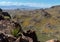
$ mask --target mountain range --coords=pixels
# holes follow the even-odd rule
[[[0,6],[0,8],[5,9],[18,9],[16,8],[23,9],[38,9],[38,7],[34,7],[22,5],[18,6],[13,5],[9,6]]]

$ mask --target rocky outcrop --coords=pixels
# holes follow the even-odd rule
[[[32,40],[34,39],[28,36],[25,36],[22,34],[17,38],[12,35],[8,34],[7,34],[0,32],[0,42],[35,42]],[[34,41],[36,42],[36,40]],[[38,42],[38,41],[37,40],[37,42]]]
[[[1,20],[0,23],[0,31],[5,32],[3,33],[10,34],[12,32],[10,31],[18,27],[18,24],[17,25],[15,21],[15,23],[11,21],[5,20]],[[20,28],[19,29],[21,28],[19,25]],[[9,32],[6,32],[7,31]]]
[[[2,12],[2,9],[0,9],[0,12],[1,14],[0,14],[1,18],[0,18],[0,31],[1,33],[0,33],[0,42],[39,42],[37,41],[37,37],[35,31],[29,30],[26,33],[22,29],[21,25],[18,22],[15,22],[15,21],[11,20],[11,16],[8,14],[8,12]],[[13,33],[13,35],[11,33],[12,30],[18,29],[18,32],[17,31],[14,31],[12,32]],[[17,38],[16,35],[19,34]],[[14,33],[16,33],[17,32],[17,34],[15,35]],[[7,18],[5,16],[9,16]],[[2,19],[2,17],[4,18]],[[9,19],[8,18],[9,17]],[[21,32],[21,33],[20,33]],[[20,34],[19,33],[20,33]],[[14,36],[15,35],[15,36]]]
[[[5,20],[6,19],[10,20],[11,18],[10,14],[7,12],[3,12],[2,8],[1,10],[0,8],[0,20]]]

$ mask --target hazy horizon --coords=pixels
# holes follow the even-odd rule
[[[6,6],[9,8],[8,6],[21,6],[22,5],[31,7],[42,8],[48,8],[52,6],[59,5],[60,5],[60,0],[0,0],[0,6]],[[0,8],[1,8],[2,7],[0,7]]]

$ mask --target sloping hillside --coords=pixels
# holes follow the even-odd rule
[[[14,19],[20,23],[21,23],[22,26],[24,30],[33,29],[31,30],[36,30],[37,31],[38,39],[42,42],[44,42],[50,39],[54,39],[55,38],[60,39],[60,6],[53,6],[53,7],[45,9],[40,9],[32,10],[26,11],[28,10],[4,10],[10,13],[13,19]]]

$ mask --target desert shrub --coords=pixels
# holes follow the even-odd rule
[[[13,29],[11,32],[11,34],[15,37],[19,37],[20,33],[19,34],[19,29]]]

